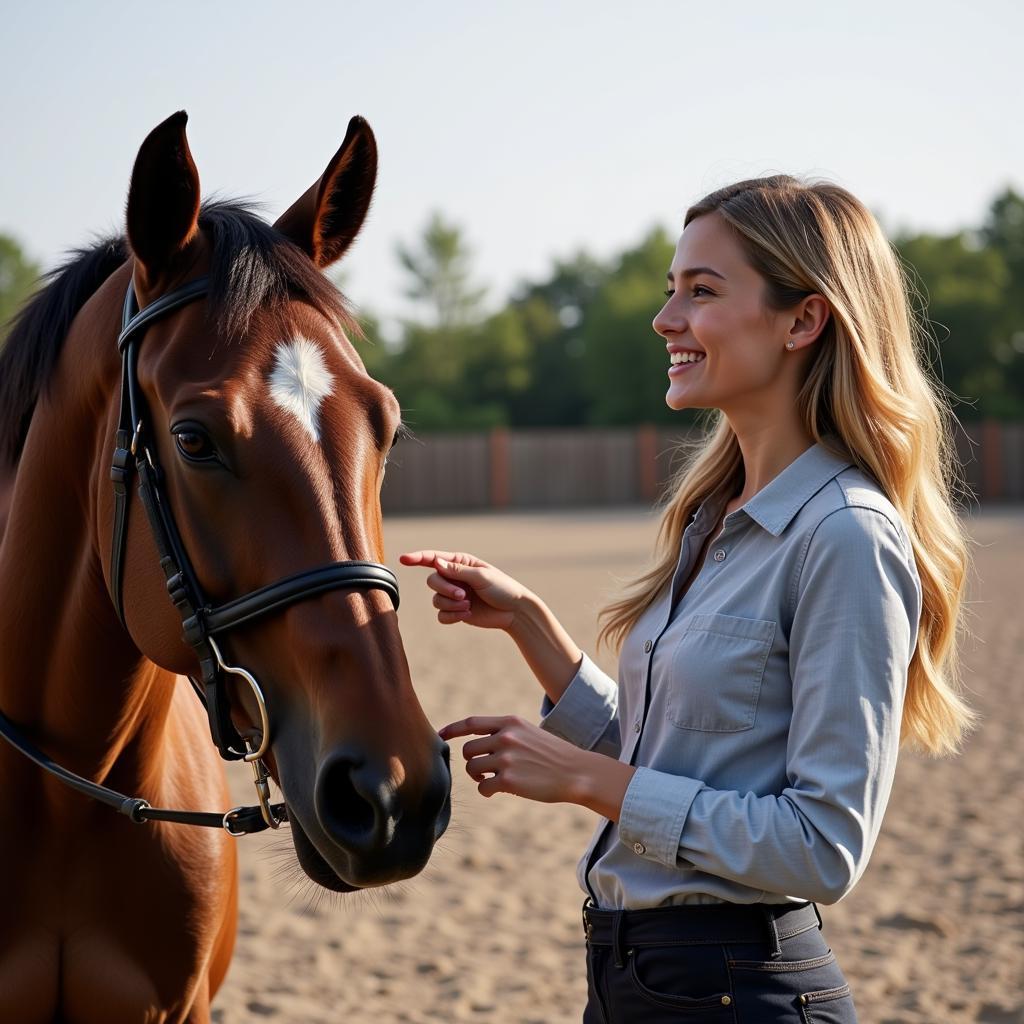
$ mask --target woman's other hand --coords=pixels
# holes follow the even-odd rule
[[[510,630],[515,623],[516,613],[530,592],[514,579],[492,565],[468,553],[420,550],[402,554],[398,557],[403,565],[430,567],[434,570],[426,579],[427,586],[434,591],[433,604],[438,611],[438,621],[443,624],[462,622],[483,628]]]
[[[627,787],[636,769],[608,756],[579,748],[517,716],[474,716],[445,726],[438,733],[445,740],[465,736],[479,736],[464,744],[462,751],[468,775],[474,780],[481,795],[489,797],[502,792],[541,802],[571,802],[587,807],[613,820],[618,820]]]

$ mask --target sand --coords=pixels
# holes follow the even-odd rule
[[[241,928],[232,968],[215,1002],[215,1020],[228,1024],[266,1020],[274,1024],[479,1022],[545,1024],[580,1021],[586,992],[579,892],[573,870],[595,822],[590,811],[570,805],[543,805],[504,795],[484,800],[462,770],[461,741],[454,741],[454,821],[423,874],[396,887],[343,897],[312,890],[297,870],[286,832],[241,840]],[[969,598],[966,680],[983,720],[959,758],[939,761],[903,752],[880,839],[863,879],[842,902],[822,909],[826,936],[850,981],[863,1024],[1024,1023],[1024,701],[1021,694],[1024,626],[1018,601],[1024,576],[1024,511],[1012,508],[975,515],[968,524],[977,545]],[[505,569],[542,595],[580,645],[614,675],[614,659],[594,651],[595,613],[609,589],[646,557],[657,527],[650,513],[638,509],[540,514],[390,519],[386,525],[388,563],[397,568],[402,588],[401,626],[418,695],[436,727],[469,714],[518,714],[536,720],[541,690],[509,640],[499,633],[437,623],[421,571],[397,566],[397,553],[421,546],[469,550]],[[251,801],[247,772],[231,768],[236,799]]]

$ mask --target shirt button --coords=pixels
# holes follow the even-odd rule
[[[634,852],[638,855],[643,855],[646,851],[646,846],[640,842],[636,842],[633,846]]]
[[[641,730],[641,724],[640,720],[636,720],[634,724],[634,731],[638,734]]]
[[[720,548],[715,551],[713,556],[715,561],[719,562],[724,561],[726,557],[726,553],[725,549]]]
[[[647,640],[644,645],[644,652],[648,654],[651,650],[653,645],[651,640]]]

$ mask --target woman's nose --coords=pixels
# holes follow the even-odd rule
[[[667,338],[671,335],[681,333],[686,327],[685,319],[679,307],[669,299],[655,316],[652,322],[653,329],[659,336]]]

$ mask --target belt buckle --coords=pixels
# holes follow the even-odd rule
[[[587,907],[592,905],[592,900],[588,897],[583,904],[582,913],[583,924],[585,935],[585,939],[588,946],[591,943],[593,931],[593,925],[587,914]]]

